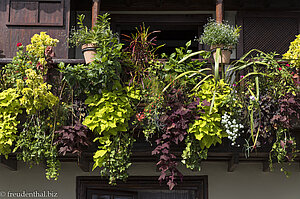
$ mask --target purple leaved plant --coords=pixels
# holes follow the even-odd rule
[[[163,132],[160,138],[156,140],[157,147],[152,151],[152,155],[159,155],[159,160],[157,164],[161,173],[158,179],[160,183],[165,180],[171,191],[177,183],[176,180],[180,179],[182,181],[183,177],[182,173],[177,168],[178,163],[176,162],[177,157],[171,149],[173,145],[179,145],[185,139],[189,125],[196,117],[196,108],[199,103],[199,99],[189,104],[186,103],[186,97],[181,90],[173,89],[170,93],[166,95],[166,109],[165,114],[160,117],[160,121],[163,127]]]

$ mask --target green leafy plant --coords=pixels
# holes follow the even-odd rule
[[[149,71],[147,70],[156,58],[155,51],[159,48],[163,46],[156,46],[156,36],[151,35],[157,33],[161,31],[155,31],[149,32],[149,26],[147,29],[144,24],[140,26],[140,29],[136,28],[136,33],[131,35],[131,36],[123,34],[122,36],[126,37],[125,41],[129,42],[129,46],[124,49],[126,55],[128,59],[124,61],[130,62],[126,64],[132,69],[129,71],[130,76],[130,80],[129,85],[133,84],[133,85],[137,84],[137,85],[141,84],[144,88],[144,79],[148,77]]]
[[[97,52],[94,61],[91,63],[86,65],[84,64],[79,64],[74,66],[68,65],[66,66],[63,62],[59,66],[60,70],[64,75],[64,80],[66,80],[71,88],[75,91],[75,95],[79,96],[88,92],[91,94],[100,94],[102,89],[110,90],[113,86],[113,82],[120,81],[120,74],[122,71],[121,63],[121,59],[123,54],[121,49],[122,49],[123,44],[119,43],[118,36],[110,30],[110,25],[108,17],[108,13],[103,15],[99,15],[99,19],[95,27],[91,30],[91,34],[95,34],[97,47]]]
[[[24,52],[24,47],[22,43],[18,43],[17,47],[18,47],[17,55],[12,59],[11,63],[7,64],[3,70],[3,82],[2,87],[5,89],[17,86],[17,80],[26,80],[27,78],[25,72],[28,68],[34,70],[39,74],[46,75],[48,70],[52,65],[52,58],[55,55],[53,49],[59,41],[50,37],[46,32],[42,32],[39,34],[35,34],[31,39],[31,43],[26,46],[26,50]]]
[[[111,37],[112,33],[110,29],[110,25],[109,20],[110,20],[108,12],[104,14],[98,16],[97,19],[95,26],[91,29],[84,25],[84,21],[85,15],[82,14],[77,16],[78,23],[77,21],[78,29],[74,27],[73,27],[70,33],[69,42],[71,46],[79,46],[85,44],[94,44],[98,47],[101,47],[101,43],[105,40],[111,40],[110,35]]]
[[[189,128],[188,133],[193,133],[198,141],[199,140],[201,149],[210,148],[211,145],[215,145],[217,143],[221,143],[223,137],[227,137],[227,133],[222,131],[221,125],[221,115],[220,108],[223,102],[228,96],[230,92],[229,86],[221,79],[217,84],[217,89],[215,88],[215,84],[213,80],[208,80],[204,82],[201,86],[201,90],[196,93],[196,96],[200,98],[199,111],[204,112],[200,115],[200,119],[195,121]],[[214,97],[214,104],[211,110],[210,108]],[[213,94],[214,89],[218,91],[214,94]]]
[[[285,162],[290,162],[294,161],[297,156],[297,152],[295,139],[289,136],[288,135],[285,129],[279,129],[276,135],[276,143],[275,141],[271,149],[269,159],[270,163],[270,169],[273,170],[273,158],[277,160],[277,161],[281,166],[281,171],[284,172],[287,177],[290,175],[290,172],[286,169]]]
[[[53,179],[57,180],[59,174],[58,172],[60,168],[60,163],[57,158],[58,154],[56,147],[52,145],[52,134],[49,134],[49,130],[47,125],[37,117],[33,117],[30,121],[25,123],[23,126],[24,127],[16,144],[14,151],[20,150],[22,152],[18,154],[17,158],[27,163],[31,166],[37,164],[46,164],[47,168],[46,169],[46,175],[47,179]]]
[[[298,35],[297,35],[295,40],[290,43],[290,46],[288,51],[284,54],[283,55],[283,59],[286,59],[290,60],[290,64],[293,66],[300,68],[300,38],[300,34]]]
[[[18,131],[17,125],[21,122],[17,119],[18,115],[22,113],[21,107],[19,99],[20,95],[18,93],[16,89],[10,88],[0,93],[0,153],[1,155],[5,155],[7,157],[10,152],[11,152],[11,148],[13,144],[17,139],[18,137],[17,133]]]
[[[212,46],[213,45],[222,45],[226,48],[231,48],[237,44],[238,42],[239,37],[240,27],[234,27],[226,23],[219,23],[212,19],[204,26],[204,28],[203,33],[198,40],[201,44],[204,44]]]
[[[129,138],[129,135],[125,135],[128,127],[128,122],[133,113],[130,103],[129,99],[126,94],[120,86],[120,84],[116,83],[116,87],[111,92],[103,90],[102,94],[98,95],[90,96],[86,101],[90,109],[89,115],[84,119],[83,124],[85,125],[91,130],[96,133],[97,136],[94,141],[98,141],[100,144],[98,151],[95,153],[94,158],[95,163],[94,165],[94,169],[97,167],[107,166],[102,173],[110,176],[110,183],[114,184],[116,180],[119,179],[125,180],[127,176],[126,172],[130,164],[124,162],[120,164],[116,161],[117,157],[126,157],[131,153],[127,151],[128,149],[130,152],[130,148],[126,148],[127,150],[124,150],[124,139],[118,138],[120,133],[125,137]],[[133,145],[130,142],[128,145],[129,146]],[[131,139],[127,139],[130,141],[134,141]],[[106,162],[108,161],[112,163],[111,164]],[[110,165],[114,163],[114,166]]]

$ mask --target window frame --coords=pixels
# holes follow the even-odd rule
[[[109,191],[120,191],[122,192],[131,191],[127,189],[135,189],[164,190],[168,190],[168,187],[165,185],[160,185],[158,181],[158,176],[130,176],[126,182],[118,182],[117,186],[113,186],[108,184],[108,180],[97,176],[76,176],[76,199],[87,199],[87,196],[94,190],[96,193],[98,190]],[[184,176],[183,182],[179,182],[173,189],[180,190],[196,190],[196,199],[208,199],[208,175],[202,176]]]
[[[29,26],[48,27],[62,27],[64,26],[65,16],[65,0],[9,0],[9,4],[8,2],[7,7],[8,12],[9,12],[7,21],[6,26]],[[24,22],[25,23],[16,22],[12,22],[11,18],[12,12],[12,3],[16,3],[14,2],[21,2],[36,3],[37,7],[36,11],[36,15],[35,17],[36,22],[32,23]],[[60,8],[62,9],[60,13],[61,13],[62,17],[61,21],[57,23],[46,23],[40,22],[40,9],[41,3],[60,3]]]

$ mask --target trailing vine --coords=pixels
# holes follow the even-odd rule
[[[160,138],[156,140],[157,147],[152,151],[152,155],[159,154],[159,161],[157,164],[161,173],[159,179],[161,183],[163,180],[167,181],[167,184],[171,190],[177,184],[176,179],[176,175],[182,180],[183,175],[177,168],[178,162],[177,164],[176,158],[177,158],[172,150],[172,145],[175,144],[177,145],[185,139],[190,122],[195,119],[195,114],[194,109],[196,109],[195,102],[191,104],[187,105],[187,100],[182,91],[177,89],[173,89],[166,97],[165,105],[166,109],[164,114],[160,117],[160,121],[162,124],[162,133]]]
[[[129,120],[133,114],[129,99],[126,92],[125,92],[116,81],[112,92],[103,90],[101,95],[90,96],[85,103],[89,106],[90,110],[89,114],[82,123],[98,135],[93,142],[98,141],[100,144],[94,156],[94,161],[95,163],[93,168],[99,167],[105,169],[100,173],[103,175],[109,175],[110,183],[114,184],[117,179],[126,180],[127,176],[127,170],[130,165],[129,160],[130,152],[133,140],[127,132]],[[123,156],[125,159],[121,160],[119,159]],[[125,140],[122,138],[128,138]]]
[[[10,88],[0,93],[0,155],[4,155],[7,157],[10,152],[11,152],[11,148],[13,144],[17,139],[18,125],[20,122],[18,119],[18,115],[22,113],[21,107],[19,99],[20,95],[18,93],[16,89]]]

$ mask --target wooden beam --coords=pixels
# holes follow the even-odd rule
[[[82,154],[78,156],[78,165],[82,171],[86,172],[90,172],[90,164],[85,155],[81,153]]]
[[[270,170],[269,161],[267,160],[265,160],[261,163],[263,163],[263,172],[270,172]]]
[[[216,0],[216,22],[218,23],[222,23],[223,19],[223,0]]]
[[[92,15],[92,27],[94,27],[96,23],[98,15],[99,15],[100,10],[100,6],[101,0],[93,0]]]
[[[17,161],[16,159],[12,159],[10,156],[7,160],[4,156],[0,156],[0,164],[9,169],[13,171],[17,171]]]
[[[227,171],[229,172],[233,172],[236,168],[239,163],[239,154],[233,154],[231,158],[228,163],[228,167]]]

